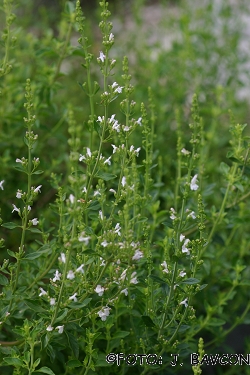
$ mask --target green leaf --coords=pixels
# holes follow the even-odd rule
[[[112,180],[113,179],[117,177],[117,176],[113,174],[100,171],[99,171],[97,175],[95,176],[98,178],[100,178],[106,181]]]
[[[37,251],[26,255],[24,259],[29,260],[33,260],[37,258],[50,252],[51,252],[51,248],[46,244],[43,246]]]
[[[129,333],[131,332],[123,331],[117,331],[112,337],[112,339],[121,338],[123,338],[131,334]]]
[[[79,345],[77,340],[74,335],[65,330],[66,331],[64,331],[68,339],[68,342],[71,349],[75,357],[78,358],[79,354]]]
[[[184,280],[180,283],[182,284],[186,284],[190,285],[199,283],[201,281],[195,278],[189,278]]]
[[[166,283],[166,281],[157,276],[151,274],[149,277],[155,281],[161,284],[164,283]]]
[[[2,226],[9,229],[13,229],[17,227],[20,227],[20,225],[18,225],[12,222],[9,222],[2,224]]]
[[[5,276],[1,274],[0,275],[0,285],[7,285],[9,282],[8,278]]]
[[[165,220],[167,221],[162,222],[163,225],[169,228],[173,228],[173,220],[169,218],[167,219]]]
[[[93,298],[87,298],[81,303],[76,302],[69,305],[70,308],[73,309],[79,309],[86,306],[92,299]]]
[[[36,174],[36,175],[44,173],[44,171],[42,170],[38,170],[34,172],[31,174]]]
[[[21,172],[27,173],[27,172],[23,167],[18,165],[19,166],[13,166],[13,168]]]
[[[33,372],[37,373],[42,373],[50,375],[56,375],[50,368],[46,367],[43,367],[39,369]]]
[[[7,248],[7,252],[11,257],[16,258],[16,254],[12,251],[8,249]]]
[[[73,360],[69,360],[66,364],[66,366],[70,368],[81,367],[82,365],[82,364],[79,360],[71,359]]]
[[[200,290],[204,289],[208,284],[204,284],[200,286]]]
[[[67,316],[68,310],[69,309],[64,309],[63,311],[62,309],[62,314],[59,316],[58,317],[55,321],[55,323],[57,323],[61,321]]]
[[[39,229],[35,228],[28,228],[30,229],[26,229],[33,233],[42,233]]]
[[[220,169],[223,175],[228,175],[229,171],[230,171],[230,168],[226,163],[222,162],[220,164]]]
[[[10,357],[6,357],[8,358],[4,358],[4,361],[9,365],[18,366],[22,367],[20,366],[23,366],[23,362],[18,358]]]
[[[47,311],[43,308],[41,306],[39,303],[32,301],[32,302],[28,300],[26,300],[24,301],[27,306],[32,310],[36,312],[43,312],[43,313]]]
[[[207,326],[220,326],[225,324],[226,322],[225,320],[217,318],[211,318],[207,324],[209,325]]]

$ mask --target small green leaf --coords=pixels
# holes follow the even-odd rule
[[[18,358],[10,357],[6,357],[8,358],[4,358],[4,361],[9,365],[18,366],[22,367],[20,366],[23,366],[23,362]]]
[[[32,302],[28,300],[26,300],[24,301],[27,306],[32,310],[36,312],[45,312],[47,311],[43,308],[42,308],[40,304],[33,301]]]
[[[38,170],[34,172],[31,174],[36,174],[36,175],[44,173],[44,171],[42,170]]]
[[[86,306],[92,299],[93,298],[87,298],[81,303],[76,302],[69,305],[70,308],[73,309],[79,309]]]
[[[190,285],[199,283],[201,281],[195,278],[189,278],[184,280],[180,283],[182,284],[186,284]]]
[[[222,162],[220,164],[220,169],[223,175],[228,175],[229,171],[230,171],[230,168],[226,163]]]
[[[226,322],[225,320],[217,318],[211,318],[207,324],[209,326],[220,326],[225,324]]]
[[[50,375],[56,375],[50,368],[46,367],[43,367],[39,369],[33,372],[37,373],[42,373]]]
[[[8,278],[5,276],[1,274],[0,275],[0,285],[7,285],[9,282]]]
[[[82,364],[79,360],[71,359],[73,360],[69,360],[66,364],[66,366],[70,368],[81,367],[82,365]]]
[[[21,227],[20,226],[12,222],[8,222],[3,224],[2,225],[2,226],[9,229],[13,229],[17,227]]]
[[[99,171],[97,175],[95,176],[98,178],[100,178],[106,181],[112,180],[113,179],[117,177],[115,174],[108,173],[100,171]]]
[[[26,229],[33,233],[42,233],[39,229],[35,228],[28,228],[30,229]]]
[[[204,284],[200,286],[200,290],[204,289],[208,284]]]
[[[123,338],[130,335],[130,332],[124,331],[117,331],[112,337],[112,339],[121,338]]]
[[[7,252],[9,255],[10,256],[14,258],[16,258],[16,253],[15,255],[14,251],[12,251],[8,249],[7,248]]]
[[[68,339],[68,342],[71,349],[75,357],[78,358],[79,354],[79,345],[77,340],[74,335],[65,330],[66,331],[64,331]]]

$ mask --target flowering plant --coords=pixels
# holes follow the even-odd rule
[[[1,198],[5,193],[8,198],[3,204],[1,224],[2,236],[0,246],[4,249],[4,242],[9,243],[1,261],[0,274],[1,296],[0,325],[0,364],[5,374],[91,374],[95,371],[101,374],[128,374],[132,365],[137,374],[178,373],[180,368],[171,365],[173,353],[184,359],[196,350],[199,337],[203,336],[205,348],[212,351],[238,323],[246,323],[249,318],[250,302],[240,310],[247,295],[245,287],[250,281],[245,271],[247,255],[249,195],[249,139],[244,134],[245,125],[236,124],[231,115],[231,136],[227,162],[220,162],[219,183],[211,181],[210,150],[213,146],[210,134],[204,127],[196,94],[192,98],[189,131],[183,132],[183,119],[177,110],[174,133],[176,137],[172,167],[175,171],[169,180],[162,166],[170,162],[164,145],[158,146],[157,122],[153,92],[150,88],[144,96],[146,104],[137,102],[127,56],[123,58],[122,69],[115,57],[115,39],[107,1],[100,1],[102,46],[93,48],[79,0],[75,3],[66,0],[58,40],[47,34],[43,37],[43,49],[34,42],[37,56],[56,58],[52,69],[44,65],[40,74],[29,68],[25,86],[25,114],[21,106],[18,114],[11,106],[11,117],[4,100],[2,112],[7,114],[3,126],[12,131],[9,120],[14,121],[20,140],[13,152],[6,151],[2,158],[3,165],[0,187]],[[5,0],[3,7],[6,19],[6,28],[3,35],[5,55],[0,72],[3,78],[2,90],[7,93],[11,78],[16,76],[11,64],[19,64],[9,57],[16,40],[13,34],[20,31],[11,28],[15,18],[12,0]],[[63,60],[77,56],[82,61],[85,82],[79,83],[85,108],[80,106],[61,86]],[[123,362],[118,366],[118,353],[133,353],[148,358],[152,354],[154,361]],[[11,185],[9,159],[19,175],[24,176]],[[233,305],[240,315],[233,320],[225,310],[225,306]],[[20,102],[21,91],[13,89],[15,100],[6,94],[10,104],[14,101]],[[78,30],[78,47],[71,45],[72,30]],[[193,368],[194,373],[201,373],[200,365]],[[61,93],[66,96],[65,103],[58,99]],[[13,78],[13,88],[21,78]],[[230,328],[223,329],[225,322],[230,323]],[[204,349],[200,338],[199,351]],[[26,128],[25,133],[20,125],[21,121]],[[181,370],[190,368],[187,362]],[[24,40],[34,43],[26,36]]]

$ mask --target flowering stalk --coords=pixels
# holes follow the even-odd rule
[[[24,247],[26,231],[31,224],[37,225],[38,221],[36,219],[32,219],[28,226],[28,217],[34,197],[40,192],[41,185],[36,188],[32,188],[31,183],[31,177],[33,173],[39,174],[43,171],[35,171],[35,170],[39,164],[39,159],[32,160],[31,152],[38,136],[33,134],[32,128],[37,117],[34,114],[32,90],[31,89],[30,80],[28,79],[26,83],[26,92],[25,96],[27,101],[24,105],[27,111],[28,117],[24,118],[27,128],[26,135],[24,139],[25,143],[28,148],[28,160],[22,159],[23,160],[17,159],[17,162],[21,163],[27,176],[27,193],[22,193],[18,190],[17,197],[22,199],[25,205],[22,214],[21,210],[14,205],[14,210],[12,211],[17,211],[22,220],[22,232],[20,245],[18,254],[17,255],[16,273],[11,275],[12,293],[13,298],[11,300],[9,310],[11,310],[12,305],[15,292],[17,287],[21,264],[21,260],[24,254]]]

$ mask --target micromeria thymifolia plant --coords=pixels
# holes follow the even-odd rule
[[[227,249],[235,246],[242,234],[240,225],[232,228],[234,222],[228,214],[233,210],[243,219],[247,216],[249,139],[243,136],[244,125],[235,124],[231,118],[231,149],[228,154],[229,163],[221,162],[222,175],[220,205],[209,207],[205,200],[212,194],[205,168],[210,146],[199,112],[197,95],[193,95],[189,145],[185,144],[180,116],[176,111],[177,138],[175,187],[167,200],[162,201],[162,192],[168,184],[162,180],[163,155],[158,155],[154,95],[152,88],[148,90],[148,104],[133,101],[134,88],[129,70],[129,59],[124,56],[121,75],[116,76],[115,68],[118,63],[110,52],[115,42],[107,1],[100,1],[102,46],[96,56],[87,35],[85,18],[78,0],[74,9],[69,1],[67,5],[71,14],[70,21],[80,33],[78,53],[84,60],[85,82],[79,83],[84,100],[89,100],[89,113],[78,123],[79,108],[75,109],[69,98],[67,114],[69,152],[66,158],[67,162],[64,179],[54,172],[50,175],[52,187],[56,189],[54,202],[50,206],[54,219],[53,225],[46,224],[46,216],[32,209],[43,193],[43,184],[37,184],[37,178],[44,173],[38,167],[41,161],[36,153],[39,136],[34,133],[39,112],[36,95],[37,82],[27,79],[25,87],[26,110],[24,143],[26,147],[26,156],[16,158],[15,173],[23,173],[26,177],[26,188],[13,193],[12,213],[14,218],[12,222],[1,223],[2,228],[18,238],[18,248],[7,251],[9,258],[4,260],[0,269],[1,299],[0,324],[0,364],[5,374],[25,375],[39,373],[52,374],[131,374],[172,374],[192,368],[187,356],[195,351],[199,339],[199,358],[214,344],[218,342],[249,315],[250,302],[227,330],[223,330],[225,311],[239,288],[244,288],[243,277],[246,237],[240,243],[239,256],[232,259],[229,274],[224,281],[229,287],[216,288],[216,301],[212,300],[211,284],[215,285],[223,265],[214,260],[218,255],[227,266],[230,258]],[[8,54],[6,51],[1,72],[12,74],[8,66]],[[1,195],[9,184],[7,178],[0,183]],[[7,26],[5,49],[9,48],[10,30]],[[192,367],[194,374],[201,374],[201,364]],[[216,233],[220,233],[225,246],[216,241]],[[7,11],[12,0],[3,2]],[[181,358],[181,367],[176,362],[176,357]],[[113,113],[112,108],[120,108],[119,112]],[[71,27],[66,41],[70,42]]]

